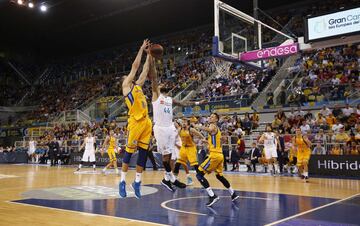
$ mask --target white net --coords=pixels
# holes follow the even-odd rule
[[[218,74],[218,75],[225,76],[229,76],[230,68],[232,64],[232,62],[227,61],[220,58],[217,58],[213,57],[212,60],[212,62]]]

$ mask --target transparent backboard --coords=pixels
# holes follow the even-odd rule
[[[231,61],[236,61],[258,68],[264,68],[267,64],[266,60],[247,62],[240,61],[240,57],[241,53],[247,52],[280,45],[291,37],[273,27],[266,24],[258,20],[229,5],[218,0],[214,0],[215,6],[214,34],[213,45],[213,55],[227,59]],[[276,21],[271,21],[273,25],[276,25]]]

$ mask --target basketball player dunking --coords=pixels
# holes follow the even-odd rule
[[[127,139],[126,148],[123,159],[121,177],[119,185],[119,193],[122,198],[127,197],[126,188],[126,183],[125,181],[129,163],[132,155],[138,149],[138,156],[137,160],[135,181],[131,184],[134,190],[136,199],[141,197],[140,189],[142,173],[146,163],[147,157],[147,153],[149,146],[152,130],[152,123],[148,114],[148,107],[145,95],[142,90],[142,87],[146,79],[149,72],[150,62],[150,57],[149,50],[150,44],[149,40],[145,40],[140,48],[134,61],[130,72],[128,75],[123,77],[122,88],[122,92],[125,98],[125,102],[128,108],[128,114]],[[138,79],[134,81],[137,72],[141,62],[142,55],[145,50],[148,54],[143,69]]]
[[[215,195],[210,186],[209,183],[205,177],[205,174],[209,174],[214,171],[215,171],[217,179],[227,188],[230,193],[232,201],[236,201],[239,197],[233,189],[227,179],[223,176],[223,172],[224,156],[222,151],[221,140],[221,132],[217,125],[219,118],[218,114],[214,113],[210,115],[209,121],[210,125],[207,127],[197,125],[196,128],[206,131],[208,134],[208,141],[209,156],[199,167],[199,171],[196,176],[200,183],[206,190],[209,196],[209,201],[206,205],[210,207],[219,200],[219,197]]]
[[[167,96],[165,90],[162,85],[158,85],[158,80],[157,73],[154,61],[152,58],[150,65],[150,72],[149,77],[152,78],[152,99],[154,124],[154,135],[156,139],[158,152],[162,154],[163,165],[165,169],[165,173],[164,178],[161,182],[161,184],[171,191],[175,191],[172,185],[174,185],[180,188],[185,188],[186,185],[178,181],[175,177],[171,171],[171,159],[175,156],[177,156],[176,149],[176,139],[178,135],[178,132],[174,124],[173,117],[173,104],[179,106],[189,106],[193,104],[201,104],[198,102],[193,103],[191,102],[179,102],[169,96]],[[176,170],[176,164],[175,167]]]

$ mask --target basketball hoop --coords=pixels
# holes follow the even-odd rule
[[[217,58],[213,57],[212,60],[213,65],[214,65],[216,70],[219,75],[224,76],[229,76],[230,68],[232,64],[232,62],[224,60],[225,59]]]

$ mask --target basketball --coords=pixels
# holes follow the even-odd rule
[[[163,48],[162,46],[158,44],[153,44],[155,45],[152,45],[150,49],[150,53],[153,57],[157,58],[161,58],[163,54]]]

